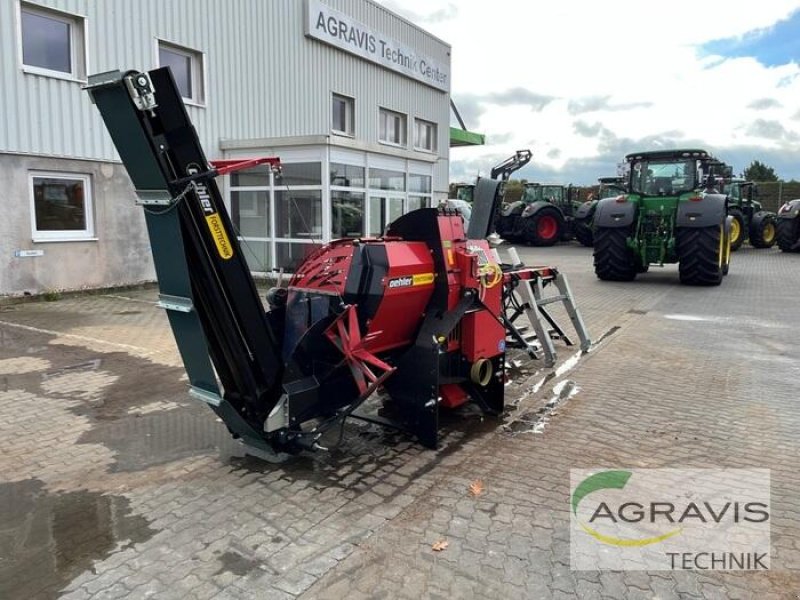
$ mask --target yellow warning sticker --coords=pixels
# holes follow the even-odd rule
[[[422,274],[413,274],[413,285],[424,285],[433,283],[434,279],[434,273],[424,273]]]
[[[227,234],[218,213],[215,212],[205,217],[210,231],[215,242],[219,254],[222,259],[227,260],[233,257],[233,250]]]

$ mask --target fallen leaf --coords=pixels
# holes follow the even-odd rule
[[[471,496],[476,497],[483,493],[483,482],[480,480],[475,480],[470,484],[469,488],[469,492]]]
[[[439,540],[432,545],[432,550],[436,552],[440,552],[447,548],[449,544],[447,540]]]

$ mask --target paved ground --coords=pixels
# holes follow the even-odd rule
[[[581,359],[562,345],[558,371],[525,364],[509,387],[510,411],[501,421],[486,420],[469,410],[450,419],[441,451],[426,451],[401,435],[352,424],[339,449],[274,465],[246,456],[210,411],[187,398],[186,383],[163,312],[154,306],[155,291],[145,290],[12,306],[0,309],[0,598],[297,598],[543,598],[577,596],[589,598],[797,598],[800,590],[800,369],[795,346],[800,328],[800,259],[777,252],[745,249],[735,254],[729,277],[720,288],[697,289],[678,286],[676,268],[657,269],[631,284],[600,283],[592,275],[590,249],[565,246],[522,253],[529,263],[557,264],[568,274],[597,347]],[[569,570],[569,468],[598,467],[765,467],[772,473],[772,571],[756,573],[684,572],[586,572]],[[553,409],[541,409],[566,382],[568,391]],[[481,479],[484,493],[473,498],[467,487]],[[431,544],[446,539],[447,549],[433,553]]]

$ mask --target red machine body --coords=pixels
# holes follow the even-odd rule
[[[454,407],[467,401],[474,385],[488,386],[492,377],[502,383],[503,369],[496,369],[496,363],[502,362],[505,350],[505,329],[500,319],[503,276],[486,240],[466,240],[462,216],[455,212],[426,209],[431,234],[425,240],[407,240],[404,235],[390,235],[379,239],[337,240],[310,255],[300,266],[290,283],[289,293],[319,294],[335,297],[343,306],[354,306],[360,328],[359,348],[389,365],[396,362],[400,352],[419,342],[420,331],[429,312],[438,312],[441,316],[458,310],[467,292],[474,296],[474,301],[465,311],[462,307],[455,322],[434,339],[422,341],[435,345],[441,354],[456,357],[463,381],[439,381],[436,401],[446,407]],[[398,375],[390,374],[389,381]],[[472,365],[480,366],[473,372]]]

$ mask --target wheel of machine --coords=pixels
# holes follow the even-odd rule
[[[523,228],[525,241],[534,246],[551,246],[557,243],[561,238],[561,233],[564,225],[563,220],[558,210],[547,207],[541,209],[533,215],[525,219],[525,224]]]
[[[726,261],[727,247],[724,225],[696,228],[681,227],[677,229],[677,248],[679,259],[679,273],[681,283],[691,285],[701,285],[712,286],[719,285],[723,278],[723,272]]]
[[[735,251],[739,249],[745,240],[745,225],[743,213],[737,208],[733,208],[728,211],[728,215],[734,217],[731,227],[730,242],[731,240],[731,250]]]
[[[591,247],[594,243],[591,225],[586,219],[576,219],[573,224],[574,232],[575,237],[580,244],[587,247]]]
[[[733,219],[727,217],[723,229],[723,253],[724,251],[722,266],[722,272],[723,276],[728,275],[729,271],[731,256],[731,231]]]
[[[777,240],[777,234],[774,214],[768,213],[758,213],[753,219],[750,226],[749,239],[751,245],[756,248],[770,248],[774,246]]]
[[[798,228],[799,219],[779,219],[777,223],[776,234],[777,243],[780,249],[784,252],[790,252],[799,250],[792,247],[798,242],[799,233]]]
[[[598,227],[594,233],[594,266],[597,277],[602,280],[609,281],[632,281],[637,276],[637,266],[633,253],[626,243],[629,235],[628,227],[614,228]]]

